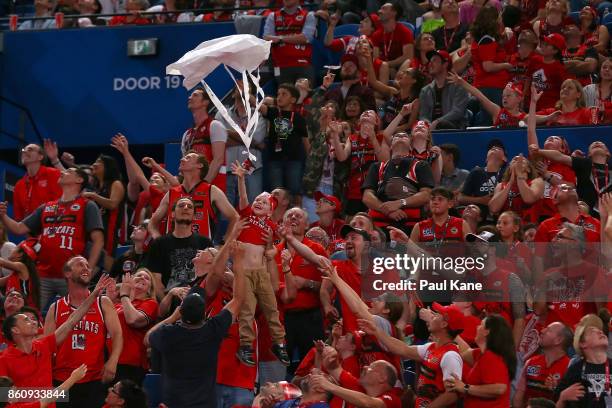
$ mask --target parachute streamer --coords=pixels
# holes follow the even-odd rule
[[[265,95],[259,84],[260,78],[258,69],[259,65],[269,57],[271,43],[249,34],[243,34],[223,37],[201,43],[195,49],[188,52],[177,61],[167,66],[166,75],[180,75],[184,76],[183,85],[189,90],[201,83],[220,114],[238,134],[245,145],[252,161],[256,160],[255,156],[249,151],[253,133],[259,121],[259,110]],[[244,131],[231,117],[226,108],[204,79],[220,65],[223,65],[236,85],[247,113],[247,124]],[[256,90],[255,98],[256,102],[253,109],[249,103],[250,95],[248,90],[249,78]],[[242,87],[239,86],[229,67],[242,74]]]

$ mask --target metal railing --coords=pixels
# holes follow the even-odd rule
[[[25,106],[18,103],[10,99],[0,95],[0,112],[2,111],[2,105],[7,104],[19,110],[19,134],[16,135],[8,131],[3,127],[0,121],[0,134],[7,136],[20,144],[25,145],[26,143],[26,135],[25,128],[27,121],[30,124],[38,142],[42,147],[43,143],[43,138],[30,110]],[[3,117],[0,113],[0,120]]]

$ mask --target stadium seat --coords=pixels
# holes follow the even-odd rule
[[[612,13],[608,13],[610,14],[605,15],[602,20],[602,24],[606,25],[608,28],[609,30],[609,24],[612,23]]]
[[[580,12],[579,11],[575,11],[570,13],[569,12],[569,17],[571,17],[575,23],[579,24],[579,16]]]
[[[404,21],[400,21],[401,25],[402,24],[411,30],[414,36],[418,35],[417,34],[415,26],[412,23]]]
[[[351,35],[352,36],[358,36],[359,34],[359,24],[344,24],[335,28],[334,33],[334,38]]]

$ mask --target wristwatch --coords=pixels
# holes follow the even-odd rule
[[[468,395],[468,393],[470,386],[469,384],[464,384],[464,391],[465,395]]]
[[[407,202],[406,199],[402,198],[401,200],[400,198],[400,203],[402,208],[406,207],[407,206]]]

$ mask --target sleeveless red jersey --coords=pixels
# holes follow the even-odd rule
[[[312,61],[312,44],[296,44],[280,43],[272,46],[271,52],[273,65],[280,68],[306,66],[310,65]],[[308,11],[299,7],[296,13],[292,14],[288,14],[282,9],[274,12],[273,16],[274,20],[275,32],[277,36],[301,34],[308,14]]]
[[[450,241],[457,242],[461,242],[464,240],[463,225],[463,219],[457,217],[449,216],[447,221],[440,225],[435,224],[432,218],[429,218],[419,222],[419,242],[446,242]]]
[[[443,357],[447,352],[454,351],[459,353],[458,346],[454,343],[448,343],[438,347],[434,342],[428,347],[425,358],[420,364],[420,374],[417,381],[416,390],[416,398],[415,407],[425,407],[445,391],[443,375],[440,365]]]
[[[366,176],[370,165],[376,161],[376,157],[373,145],[368,138],[363,138],[358,134],[350,134],[350,140],[351,146],[350,163],[351,167],[347,186],[347,198],[353,200],[362,200],[362,195],[361,188]],[[377,139],[382,142],[382,134],[378,134]]]
[[[263,238],[263,232],[274,233],[277,227],[275,222],[268,216],[258,216],[254,214],[251,207],[248,207],[240,212],[240,216],[247,219],[248,223],[242,231],[237,239],[239,241],[252,244],[265,246],[266,242]]]
[[[212,162],[213,158],[212,143],[210,137],[210,128],[214,118],[210,116],[201,124],[193,127],[187,130],[184,134],[186,151],[192,150],[205,156],[209,163]],[[211,184],[215,185],[225,192],[226,188],[226,174],[225,159],[219,170],[219,172]]]
[[[554,401],[554,390],[549,389],[546,385],[547,379],[550,376],[554,383],[558,383],[564,375],[568,367],[570,359],[566,354],[552,363],[549,367],[543,354],[532,356],[525,364],[524,370],[525,382],[525,393],[524,400],[527,401],[531,398],[545,398]]]
[[[105,361],[104,355],[107,332],[102,307],[102,296],[98,298],[85,315],[72,330],[62,344],[58,346],[53,373],[54,380],[65,381],[76,368],[83,364],[87,365],[87,374],[79,383],[89,382],[101,379]],[[66,296],[58,300],[51,306],[55,308],[55,323],[57,328],[66,322],[75,309],[70,304],[69,296]]]
[[[8,278],[6,283],[5,290],[6,295],[12,291],[16,291],[20,293],[24,296],[26,306],[35,307],[33,308],[39,309],[39,307],[36,303],[34,299],[34,291],[32,279],[25,280],[21,280],[16,272],[13,272]]]
[[[62,268],[67,260],[74,256],[84,254],[87,240],[85,228],[85,210],[88,200],[79,196],[75,200],[67,202],[52,201],[45,204],[41,215],[41,233],[39,240],[41,246],[36,265],[40,278],[63,278]]]
[[[512,115],[506,108],[501,108],[495,120],[494,125],[496,127],[502,128],[515,127],[519,127],[519,122],[523,120],[527,116],[525,112],[521,112],[516,116]]]
[[[173,228],[172,223],[172,209],[174,205],[180,198],[189,197],[194,201],[195,209],[194,219],[192,225],[192,230],[200,235],[212,238],[213,233],[213,229],[216,219],[212,204],[211,193],[211,185],[201,180],[191,191],[187,192],[183,185],[174,187],[169,190],[168,212],[167,219],[167,233],[171,232]]]
[[[514,322],[513,318],[512,307],[510,300],[510,290],[509,277],[511,272],[501,268],[497,268],[487,276],[480,275],[477,281],[483,283],[483,289],[481,292],[483,301],[474,302],[476,308],[485,311],[489,314],[495,313],[500,315],[505,318],[512,328]]]

